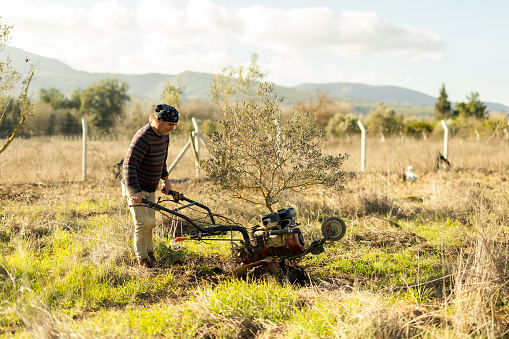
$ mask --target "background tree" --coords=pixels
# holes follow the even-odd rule
[[[79,110],[81,107],[81,89],[79,88],[77,88],[73,90],[70,96],[67,100],[67,104],[66,108],[69,108]]]
[[[116,78],[103,78],[93,85],[86,88],[80,93],[81,105],[80,110],[88,116],[90,125],[99,133],[106,133],[113,127],[117,118],[123,116],[126,103],[130,99],[127,93],[129,87],[126,81],[119,82]]]
[[[28,90],[31,82],[36,72],[36,68],[32,65],[28,65],[29,59],[25,58],[25,69],[21,74],[11,66],[11,61],[8,57],[5,61],[0,61],[0,128],[6,120],[6,113],[9,107],[12,107],[14,93],[15,94],[19,89],[20,93],[18,99],[20,108],[13,117],[13,123],[10,127],[7,133],[8,137],[4,144],[0,147],[0,154],[7,148],[18,134],[21,128],[29,116],[33,115],[33,107],[28,97]],[[10,30],[13,26],[4,25],[0,25],[0,50],[4,49],[5,43],[10,39]]]
[[[436,103],[435,102],[435,107],[433,116],[434,120],[445,120],[451,118],[451,117],[453,113],[450,101],[448,101],[448,96],[445,88],[445,84],[443,84],[441,89],[440,92],[439,97]]]
[[[486,105],[480,100],[480,96],[478,92],[471,92],[470,96],[467,96],[468,102],[461,102],[457,103],[455,107],[456,115],[461,118],[468,118],[472,117],[478,119],[484,119],[487,113],[486,109]]]
[[[163,92],[161,95],[161,99],[163,99],[163,102],[174,107],[179,111],[181,110],[182,99],[185,88],[182,84],[182,77],[178,77],[176,86],[171,83],[170,80],[166,80],[163,86]]]
[[[344,173],[339,169],[348,155],[331,156],[323,156],[317,142],[326,138],[323,128],[317,128],[310,114],[294,112],[290,118],[281,120],[279,105],[281,101],[274,92],[273,84],[262,83],[259,86],[257,99],[250,99],[237,104],[233,107],[227,106],[227,118],[217,122],[219,128],[212,135],[207,145],[211,158],[203,161],[202,166],[216,185],[230,192],[233,197],[264,206],[272,213],[283,192],[290,190],[300,190],[319,185],[340,190],[344,181]]]
[[[360,130],[357,123],[358,119],[353,113],[346,114],[342,114],[338,113],[332,117],[328,122],[327,127],[327,134],[334,137],[338,137],[351,134],[360,133]]]
[[[243,66],[235,67],[229,66],[224,68],[221,73],[214,74],[211,79],[211,91],[212,101],[218,105],[223,113],[225,114],[227,108],[233,103],[250,98],[253,94],[258,83],[260,83],[267,74],[257,62],[258,58],[257,54],[253,53],[251,58],[251,62],[247,67]]]
[[[81,100],[80,98],[81,92],[79,88],[74,90],[71,94],[70,98],[66,98],[64,94],[59,90],[52,87],[47,89],[45,88],[40,88],[39,93],[39,100],[50,105],[55,111],[59,109],[74,109],[78,110],[81,105]]]
[[[412,119],[410,120],[405,122],[401,132],[405,133],[406,135],[417,136],[422,136],[425,138],[428,134],[432,133],[434,129],[436,124],[432,122],[430,122],[423,120]]]
[[[39,97],[41,101],[48,104],[55,110],[62,108],[65,98],[64,94],[57,89],[52,87],[48,89],[42,88],[39,91]]]
[[[400,131],[403,125],[402,120],[404,119],[400,116],[396,115],[395,111],[386,107],[383,103],[379,103],[378,107],[374,110],[371,110],[368,115],[366,121],[367,128],[370,132],[375,133],[379,133],[383,135],[391,134]]]
[[[67,136],[75,135],[79,135],[82,131],[81,121],[74,115],[70,112],[68,111],[64,113],[64,114],[61,118],[59,126],[60,126],[60,130],[57,132],[60,134]]]
[[[303,112],[308,112],[316,119],[316,123],[318,126],[325,127],[327,126],[330,119],[339,113],[344,115],[353,112],[353,108],[351,104],[344,102],[340,102],[331,97],[327,92],[317,91],[316,93],[316,97],[312,99],[310,103],[301,103],[296,105],[296,109]]]
[[[37,108],[38,114],[27,121],[23,128],[23,132],[31,136],[39,136],[43,135],[48,136],[60,135],[69,136],[77,135],[81,134],[81,114],[79,111],[79,100],[77,104],[73,99],[68,98],[56,88],[41,88],[39,91],[39,100],[34,104]]]

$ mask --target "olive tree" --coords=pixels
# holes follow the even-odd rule
[[[257,99],[251,98],[225,108],[225,119],[217,121],[217,129],[211,136],[207,146],[211,157],[201,163],[213,183],[229,192],[232,196],[256,204],[265,206],[270,212],[274,212],[274,207],[285,190],[301,190],[319,185],[332,188],[339,191],[343,188],[344,176],[341,166],[349,155],[323,156],[318,142],[325,139],[325,131],[315,125],[314,119],[307,113],[300,113],[295,110],[289,118],[282,120],[279,104],[282,100],[275,93],[273,84],[263,83],[258,86]]]
[[[165,104],[171,105],[180,111],[182,100],[183,95],[185,88],[182,84],[183,80],[182,77],[177,77],[177,86],[173,85],[170,80],[166,80],[163,86],[163,91],[161,95],[161,98]]]
[[[254,90],[267,74],[260,66],[257,61],[258,57],[256,53],[254,53],[251,58],[251,63],[247,66],[240,66],[236,67],[228,66],[223,69],[221,73],[214,74],[211,79],[211,91],[212,101],[217,104],[224,114],[226,114],[228,106],[241,100],[245,100],[252,97]]]
[[[0,127],[5,122],[6,112],[9,106],[12,106],[13,97],[18,90],[20,93],[18,99],[20,104],[19,116],[19,121],[13,126],[12,131],[9,131],[9,136],[3,145],[0,145],[0,153],[7,149],[16,136],[27,119],[34,111],[28,96],[28,92],[30,84],[36,72],[36,68],[32,65],[28,65],[29,59],[25,58],[25,68],[22,73],[18,71],[11,66],[11,61],[8,57],[5,61],[0,61]],[[4,25],[0,25],[0,49],[1,51],[10,37],[10,30],[13,26]]]

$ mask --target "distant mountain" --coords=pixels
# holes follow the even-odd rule
[[[22,70],[24,66],[25,57],[30,58],[30,62],[38,65],[39,71],[31,85],[31,89],[36,93],[42,88],[56,88],[66,95],[70,94],[77,88],[84,88],[89,86],[100,79],[106,77],[115,77],[120,80],[124,80],[129,83],[131,96],[146,99],[159,99],[159,95],[162,91],[163,85],[166,80],[176,81],[177,75],[167,75],[154,73],[141,75],[132,75],[109,73],[91,73],[75,70],[63,63],[55,59],[48,58],[33,54],[17,48],[6,46],[1,53],[3,61],[8,53],[12,61],[12,65],[17,69]]]
[[[325,84],[304,84],[296,86],[296,88],[309,91],[312,90],[326,91],[332,96],[338,98],[353,98],[381,102],[392,102],[411,103],[426,106],[433,106],[437,100],[437,98],[409,89],[393,86],[376,86],[363,84],[347,83],[329,83]]]
[[[14,47],[6,46],[0,53],[0,60],[5,60],[9,54],[13,67],[21,71],[24,66],[25,57],[30,58],[30,62],[39,65],[39,72],[31,85],[31,89],[36,96],[41,88],[56,88],[67,96],[77,88],[84,88],[105,77],[114,77],[128,83],[130,89],[128,94],[133,98],[155,101],[159,100],[166,80],[176,84],[178,76],[182,78],[183,86],[185,86],[184,98],[193,100],[210,101],[210,81],[213,74],[188,71],[175,75],[152,73],[139,75],[131,74],[99,73],[91,73],[75,70],[58,60],[44,57]],[[401,112],[408,112],[417,116],[427,116],[432,114],[434,104],[437,98],[409,89],[393,86],[378,86],[350,83],[327,83],[325,84],[304,84],[292,87],[276,86],[276,92],[285,98],[284,103],[288,105],[292,105],[310,100],[315,96],[317,91],[326,92],[331,96],[339,100],[349,102],[358,113],[365,114],[382,102],[387,106]],[[489,111],[509,111],[509,107],[496,103],[485,102]]]

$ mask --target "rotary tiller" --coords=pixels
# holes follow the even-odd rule
[[[324,252],[323,244],[327,241],[337,241],[343,238],[347,229],[343,219],[334,216],[326,218],[321,225],[322,237],[317,238],[307,245],[299,227],[295,210],[290,207],[261,217],[261,224],[248,227],[236,223],[221,215],[212,213],[208,207],[186,197],[181,193],[170,191],[170,195],[174,199],[160,200],[156,203],[143,199],[142,203],[146,206],[160,212],[164,215],[176,217],[186,222],[194,228],[195,232],[190,238],[178,237],[174,241],[191,240],[205,240],[228,241],[232,243],[232,251],[242,264],[232,272],[236,276],[256,276],[269,274],[280,280],[295,282],[303,278],[303,273],[301,269],[292,265],[293,261],[310,253],[314,255]],[[229,233],[232,237],[233,232],[238,232],[242,239],[224,238],[213,237]],[[180,205],[172,210],[161,205],[162,202],[172,202]],[[192,214],[199,214],[198,218],[188,216],[182,212],[187,209]],[[215,220],[221,220],[224,224],[219,223]]]

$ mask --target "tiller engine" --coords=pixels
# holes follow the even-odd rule
[[[343,220],[337,217],[329,217],[323,221],[321,228],[322,236],[307,244],[298,226],[296,213],[293,208],[282,209],[276,212],[261,217],[261,225],[246,227],[234,222],[223,216],[212,213],[208,207],[186,197],[181,193],[170,191],[173,200],[160,200],[156,203],[143,199],[143,204],[168,216],[177,217],[192,226],[194,230],[193,235],[187,238],[177,237],[174,241],[191,240],[215,240],[232,242],[232,251],[242,264],[232,272],[236,276],[257,276],[269,274],[281,281],[295,282],[303,278],[303,271],[292,264],[294,260],[302,257],[310,253],[315,255],[324,252],[323,244],[327,241],[337,241],[343,238],[346,232],[346,226]],[[239,232],[243,239],[223,238],[211,238],[209,237],[223,235],[229,232]],[[160,204],[165,201],[179,204],[179,207],[172,209],[166,208]],[[195,215],[198,211],[199,217],[191,217],[180,212],[185,209],[191,209]],[[222,224],[216,223],[216,219],[226,223]]]

